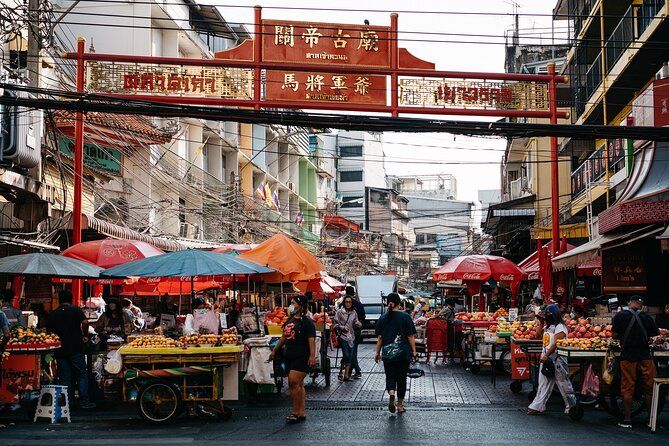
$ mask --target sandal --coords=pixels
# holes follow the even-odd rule
[[[528,408],[527,410],[527,414],[530,415],[543,415],[544,413],[544,412]]]
[[[406,408],[402,405],[398,405],[397,408],[397,412],[400,413],[404,413],[406,412]]]
[[[396,409],[395,404],[395,395],[393,394],[394,395],[390,395],[389,398],[388,408],[390,412],[391,413],[395,413]]]
[[[286,416],[286,423],[289,424],[295,424],[299,422],[301,417],[295,414],[291,413],[287,418]],[[306,419],[306,417],[303,418]]]

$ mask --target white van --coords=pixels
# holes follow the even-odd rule
[[[362,337],[375,337],[375,327],[385,308],[385,296],[392,292],[396,292],[397,282],[395,275],[364,275],[356,277],[356,290],[360,301],[365,308],[366,318],[362,328]]]

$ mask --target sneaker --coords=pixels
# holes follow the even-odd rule
[[[355,372],[352,376],[353,379],[361,379],[362,377],[362,376],[361,372]]]
[[[81,403],[79,407],[81,408],[79,409],[93,409],[97,407],[95,403],[89,402],[85,403]]]
[[[395,396],[394,394],[389,396],[389,401],[388,406],[389,412],[394,414],[396,410],[395,401]]]
[[[619,422],[618,423],[618,427],[625,429],[632,429],[632,423],[627,421],[621,421]]]

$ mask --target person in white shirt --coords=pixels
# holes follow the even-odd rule
[[[184,325],[183,332],[184,336],[189,336],[206,333],[219,334],[219,322],[214,310],[206,308],[206,302],[200,296],[193,299],[192,305],[193,311],[187,315]]]

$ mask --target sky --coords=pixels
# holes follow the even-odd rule
[[[336,2],[293,0],[236,0],[228,4],[226,0],[199,0],[200,3],[219,6],[221,13],[228,22],[243,23],[252,31],[254,5],[263,6],[263,18],[338,23],[363,24],[366,18],[371,25],[390,26],[390,12],[398,12],[400,47],[407,48],[414,56],[435,63],[437,70],[446,70],[480,72],[504,72],[504,36],[512,29],[514,9],[518,11],[521,36],[534,36],[534,40],[521,40],[521,43],[549,43],[551,28],[550,16],[557,0],[472,0],[463,2],[445,1],[368,0],[364,1],[340,0]],[[384,133],[384,149],[386,157],[386,173],[392,175],[449,173],[455,175],[458,185],[458,200],[477,201],[478,190],[500,188],[500,162],[506,144],[505,140],[497,138],[476,138],[442,133],[436,134]],[[461,120],[465,117],[443,116],[439,118]],[[471,118],[478,121],[490,121],[485,118]]]

